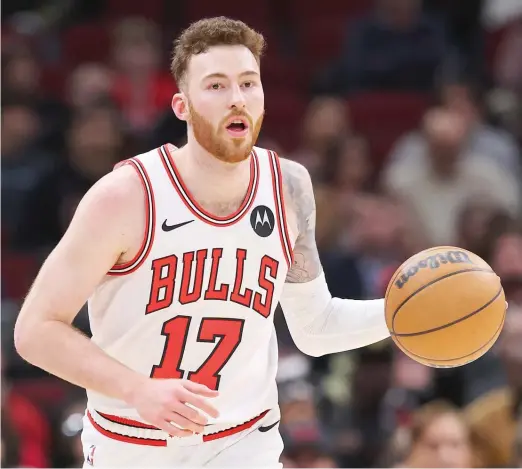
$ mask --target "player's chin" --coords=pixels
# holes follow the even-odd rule
[[[246,138],[238,139],[231,140],[227,146],[226,158],[230,162],[239,162],[244,160],[248,158],[251,152],[252,148],[252,143],[250,137]]]

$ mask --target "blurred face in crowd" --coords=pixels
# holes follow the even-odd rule
[[[333,98],[317,98],[309,105],[304,122],[304,136],[310,146],[315,147],[327,144],[333,140],[341,139],[348,131],[349,125],[349,121],[345,104],[340,100]]]
[[[522,412],[520,412],[519,415],[516,434],[515,438],[514,459],[513,457],[515,467],[522,467]]]
[[[450,176],[456,168],[466,135],[466,127],[462,118],[456,113],[441,109],[437,109],[429,112],[426,116],[424,124],[424,129],[425,135],[428,145],[429,157],[430,155],[433,170],[441,176]]]
[[[97,179],[110,171],[118,157],[118,152],[122,143],[122,137],[117,118],[113,110],[100,108],[95,110],[89,111],[83,116],[77,117],[72,126],[69,136],[69,157],[72,165],[88,177]]]
[[[159,54],[152,43],[147,41],[141,41],[137,42],[131,42],[124,44],[122,44],[118,52],[119,54],[119,61],[122,65],[125,71],[129,71],[132,75],[135,72],[148,72],[156,69],[159,63]]]
[[[501,277],[508,302],[522,306],[522,233],[513,232],[502,235],[497,241],[493,253],[492,266],[496,273]]]
[[[175,95],[173,101],[173,108],[179,118],[187,121],[189,142],[193,139],[206,151],[220,160],[231,163],[239,162],[247,158],[256,142],[261,128],[264,114],[264,94],[260,76],[259,66],[253,54],[248,48],[241,45],[224,45],[212,47],[206,52],[193,56],[189,61],[182,92]]]
[[[350,217],[350,234],[354,247],[365,253],[382,253],[397,252],[402,244],[401,239],[404,237],[408,222],[404,208],[383,197],[370,195],[360,195],[352,200],[346,217]]]
[[[490,228],[491,222],[500,217],[507,218],[510,216],[506,214],[488,199],[475,198],[466,205],[460,214],[458,223],[459,239],[459,246],[476,253],[481,256],[488,255],[483,251],[486,247],[485,242]]]
[[[284,467],[309,468],[335,468],[337,465],[333,458],[312,446],[308,447],[306,445],[302,445],[292,455],[290,465]]]
[[[315,405],[313,400],[304,398],[300,399],[296,399],[283,402],[281,408],[282,420],[288,425],[300,423],[305,423],[314,422],[316,419]]]
[[[344,189],[350,189],[356,191],[363,189],[371,175],[371,161],[369,154],[367,142],[361,138],[353,137],[345,140],[341,147],[335,177],[340,187]]]
[[[420,12],[421,2],[418,0],[377,0],[377,5],[378,9],[382,14],[387,22],[398,28],[406,28],[416,21]]]
[[[502,332],[499,339],[499,351],[510,385],[519,392],[522,392],[522,336],[522,306],[510,303],[509,309],[506,318]]]
[[[456,84],[451,84],[444,87],[442,91],[442,101],[445,107],[461,116],[469,126],[479,119],[479,110],[476,104],[469,88],[464,85]]]
[[[2,143],[2,158],[8,158],[25,147],[29,147],[35,140],[40,132],[41,124],[39,117],[30,107],[21,106],[8,106],[3,108],[2,113],[1,125]]]
[[[16,53],[7,59],[2,77],[3,81],[3,86],[11,93],[15,93],[18,95],[31,95],[37,92],[39,80],[39,68],[35,59],[27,52],[22,51]]]
[[[412,467],[425,468],[467,468],[471,467],[471,451],[468,430],[461,419],[456,415],[450,412],[441,414],[433,419],[423,430],[414,444],[410,456],[408,465]]]
[[[70,101],[75,108],[83,108],[95,104],[98,100],[109,96],[112,88],[112,78],[109,69],[102,65],[98,64],[83,64],[75,69],[70,79],[69,90]]]
[[[157,69],[161,61],[161,55],[159,33],[155,25],[142,18],[129,18],[121,22],[115,29],[115,40],[114,53],[116,61],[121,71],[132,77],[146,76]]]

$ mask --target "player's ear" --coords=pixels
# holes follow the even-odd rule
[[[183,121],[188,121],[189,117],[189,109],[188,102],[187,98],[183,92],[179,92],[181,93],[177,93],[173,96],[171,104],[173,111],[177,118]]]

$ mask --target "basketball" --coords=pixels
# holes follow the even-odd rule
[[[388,285],[385,297],[385,311],[387,326],[396,345],[411,358],[425,365],[442,368],[462,366],[482,356],[493,346],[503,327],[506,310],[505,298],[500,279],[485,261],[473,253],[457,247],[442,246],[423,251],[413,256],[400,266],[394,274]]]

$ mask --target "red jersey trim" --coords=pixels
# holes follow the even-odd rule
[[[146,222],[142,244],[139,250],[132,260],[122,264],[118,264],[114,266],[109,270],[108,275],[125,275],[133,272],[140,267],[147,257],[153,244],[155,228],[155,223],[156,215],[154,194],[150,179],[141,161],[135,158],[132,158],[120,163],[115,167],[119,167],[128,164],[134,168],[139,176],[143,187],[146,205]]]
[[[288,268],[291,267],[293,259],[292,245],[288,233],[283,193],[282,175],[280,167],[279,158],[276,153],[272,151],[268,151],[270,158],[270,167],[272,174],[272,178],[277,220],[282,248],[284,256],[287,262]]]
[[[204,222],[214,226],[230,226],[241,220],[249,211],[255,199],[258,190],[260,174],[258,157],[254,149],[251,155],[250,181],[246,195],[241,205],[236,212],[226,217],[218,217],[211,214],[202,208],[194,199],[184,184],[175,165],[174,161],[167,146],[162,146],[159,151],[165,169],[174,187],[182,200],[190,211],[198,218]]]
[[[125,435],[106,429],[94,420],[90,412],[91,411],[87,411],[87,416],[94,428],[102,434],[110,438],[123,442],[141,445],[154,446],[167,446],[167,441],[164,439],[160,439],[133,437]],[[227,437],[249,429],[266,416],[269,410],[266,410],[259,415],[245,422],[234,427],[205,435],[202,436],[203,443]],[[130,419],[107,414],[97,413],[111,422],[130,427],[148,430],[159,430],[158,428]]]

